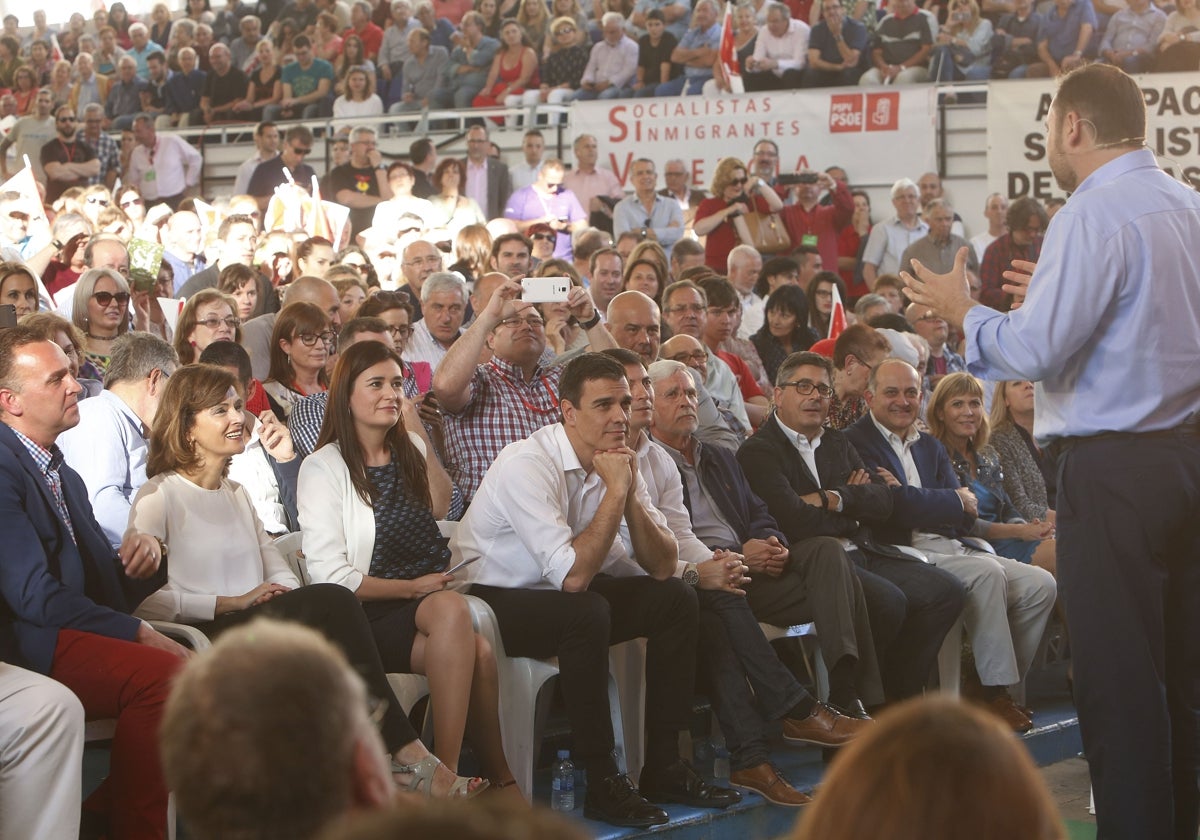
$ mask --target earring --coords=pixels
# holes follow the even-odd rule
[[[286,354],[286,357],[287,363],[290,367],[292,363],[291,364],[290,354]]]

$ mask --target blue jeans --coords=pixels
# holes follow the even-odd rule
[[[655,96],[677,96],[684,92],[688,95],[699,95],[702,91],[704,83],[713,77],[710,73],[703,76],[690,76],[683,75],[664,83],[659,84],[655,89]]]
[[[603,100],[607,100],[630,97],[632,94],[629,88],[614,86],[610,86],[599,92],[585,89],[580,89],[574,98],[581,101],[589,101],[598,99]]]
[[[731,769],[738,770],[754,767],[768,760],[766,724],[781,718],[808,695],[789,670],[784,666],[763,634],[744,597],[721,591],[697,590],[699,605],[700,650],[699,663],[710,686],[714,710],[731,754]]]

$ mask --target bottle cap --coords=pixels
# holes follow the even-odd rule
[[[557,756],[559,760],[569,759],[570,754],[568,750],[557,750]]]

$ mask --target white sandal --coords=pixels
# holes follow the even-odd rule
[[[443,764],[436,756],[429,754],[416,763],[410,764],[399,764],[393,758],[390,771],[394,774],[404,774],[412,776],[406,787],[407,791],[422,793],[428,798],[433,798],[433,779],[438,767]],[[489,784],[488,780],[477,777],[468,777],[456,776],[456,780],[445,797],[449,799],[469,799],[473,798],[488,788]],[[472,783],[478,783],[476,787],[472,788]]]

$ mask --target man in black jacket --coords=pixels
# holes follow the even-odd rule
[[[755,493],[767,501],[767,507],[789,537],[819,535],[840,538],[857,567],[867,600],[887,698],[894,701],[921,693],[945,635],[962,611],[966,593],[961,583],[950,574],[874,539],[867,524],[886,520],[892,508],[891,494],[880,478],[871,476],[843,433],[824,427],[832,393],[832,363],[826,358],[808,351],[790,355],[778,369],[773,398],[775,410],[757,433],[740,448],[737,457]],[[876,617],[891,616],[885,623]]]
[[[760,498],[754,494],[733,453],[719,447],[703,445],[696,437],[697,391],[685,365],[667,359],[649,366],[656,396],[651,430],[654,442],[662,447],[675,462],[683,481],[684,502],[691,516],[693,532],[709,549],[728,549],[744,555],[752,579],[743,586],[751,608],[760,621],[786,626],[814,621],[822,654],[829,671],[830,704],[844,713],[866,717],[863,703],[876,704],[883,700],[874,642],[863,591],[852,565],[838,540],[827,537],[809,537],[790,544]]]

